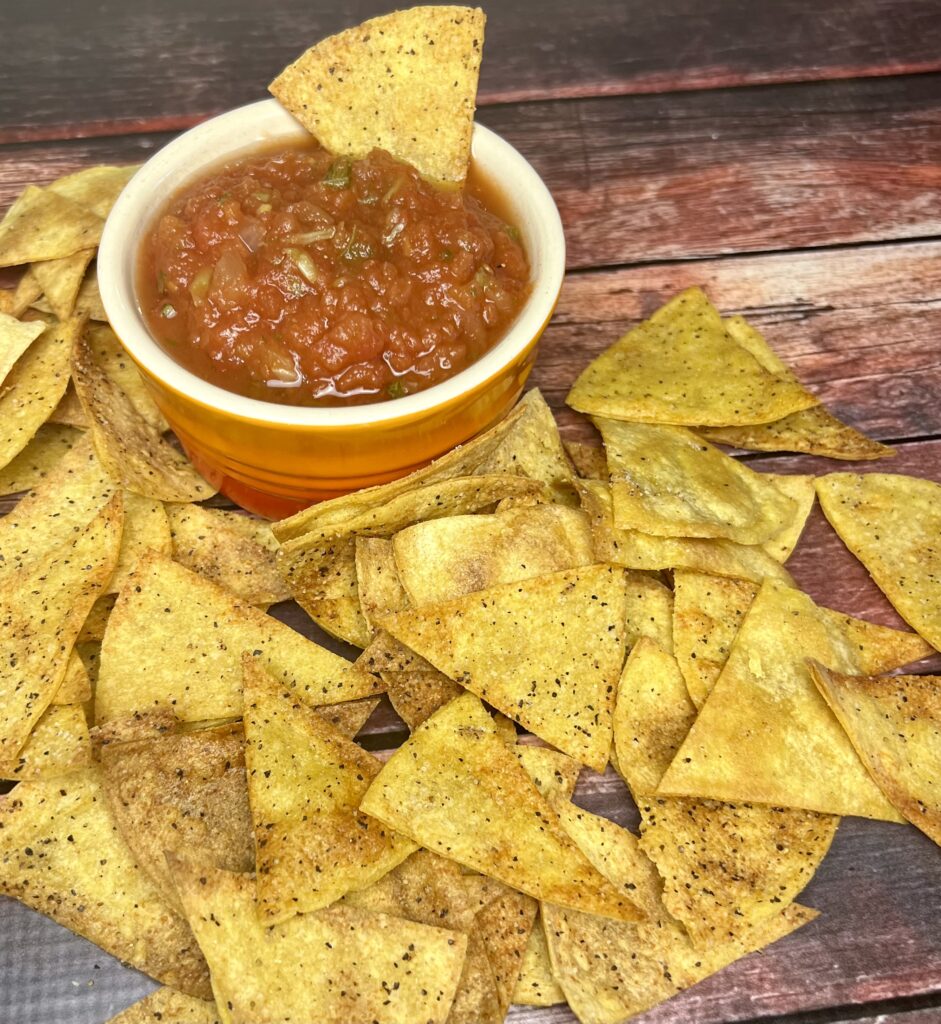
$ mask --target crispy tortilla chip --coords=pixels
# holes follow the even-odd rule
[[[23,316],[30,307],[37,303],[42,297],[42,287],[29,267],[23,273],[9,302],[9,308],[4,311],[15,317]],[[51,306],[46,312],[51,312]]]
[[[819,663],[810,666],[814,681],[849,737],[856,751],[872,777],[895,807],[910,821],[941,846],[941,678],[934,676],[851,676],[829,671]]]
[[[97,599],[91,610],[88,614],[76,642],[78,644],[93,642],[100,643],[103,638],[109,617],[116,601],[116,594],[111,593],[103,595]]]
[[[166,504],[165,510],[169,523],[173,558],[188,568],[208,578],[250,605],[266,605],[290,599],[290,594],[275,567],[276,542],[267,521],[253,516],[203,507],[191,504]]]
[[[601,564],[502,585],[417,610],[401,612],[378,619],[381,626],[444,673],[547,742],[598,771],[604,771],[611,744],[611,725],[616,683],[624,655],[625,592],[623,571]]]
[[[394,709],[412,732],[439,709],[463,692],[463,688],[438,670],[432,667],[427,670],[419,669],[401,672],[393,671],[379,673]]]
[[[37,487],[81,437],[81,432],[71,427],[47,422],[41,425],[32,439],[15,458],[0,470],[0,495],[9,495]]]
[[[549,748],[528,746],[516,746],[514,752],[532,780],[540,794],[551,803],[570,800],[574,791],[582,767],[577,761],[558,751]]]
[[[31,345],[33,341],[41,335],[45,329],[45,324],[40,321],[24,322],[4,313],[0,313],[0,393],[2,393],[2,386],[11,369]]]
[[[116,496],[87,526],[45,558],[33,564],[28,572],[8,574],[0,585],[0,629],[3,639],[3,656],[0,660],[0,758],[8,762],[23,748],[29,734],[51,702],[67,671],[69,655],[86,616],[114,570],[119,548],[123,512],[120,496]]]
[[[598,418],[594,421],[603,435],[611,477],[615,527],[667,537],[725,538],[743,544],[761,544],[791,525],[797,512],[796,504],[765,475],[759,474],[680,427],[630,423]]]
[[[930,650],[919,637],[847,617],[815,605],[804,593],[767,581],[750,607],[719,678],[660,785],[659,795],[699,796],[721,800],[751,802],[898,821],[898,815],[868,775],[845,734],[813,684],[806,666],[807,657],[830,663],[843,671],[883,671],[923,657]]]
[[[660,537],[632,530],[621,530],[614,527],[612,498],[610,485],[600,481],[580,481],[578,486],[583,506],[591,518],[594,550],[597,559],[639,570],[689,569],[760,582],[767,577],[786,583],[794,582],[779,562],[758,546],[743,545],[723,539],[683,538]]]
[[[159,432],[168,430],[168,425],[152,397],[137,367],[110,326],[105,323],[89,323],[85,329],[84,336],[95,360],[106,376],[116,383],[140,415]]]
[[[242,714],[241,656],[244,651],[259,652],[265,666],[284,685],[294,688],[301,699],[313,705],[338,703],[371,695],[380,688],[375,677],[353,667],[350,663],[172,561],[151,555],[141,560],[112,612],[102,647],[102,659],[96,695],[96,721],[100,723],[162,708],[172,709],[181,721],[204,721]]]
[[[730,336],[720,316],[701,290],[693,287],[681,293],[599,356],[582,372],[566,399],[569,405],[581,412],[624,420],[691,426],[766,423],[818,403],[791,375],[770,373]]]
[[[73,346],[72,378],[89,422],[89,429],[99,458],[109,474],[129,490],[154,500],[184,502],[208,498],[216,492],[196,472],[184,456],[163,440],[158,431],[140,415],[119,385],[104,374],[87,339],[78,338]]]
[[[143,556],[150,552],[169,557],[172,549],[170,527],[163,503],[136,494],[131,491],[124,491],[125,521],[119,560],[108,588],[109,592],[116,593],[121,590]]]
[[[626,644],[629,649],[642,637],[649,637],[668,653],[672,653],[673,594],[669,589],[653,577],[640,572],[629,572],[625,574],[626,592]]]
[[[398,1024],[415,1019],[430,1024],[444,1024],[458,983],[466,949],[466,938],[454,932],[342,905],[294,917],[284,923],[268,927],[259,919],[255,907],[255,885],[250,876],[220,871],[172,856],[171,865],[190,922],[209,963],[217,1005],[227,1007],[226,1024],[257,1024],[262,1020],[277,1020],[286,1024],[348,1024],[352,1021],[373,1021],[377,1024]]]
[[[98,284],[96,267],[94,263],[89,268],[78,295],[75,308],[76,313],[85,315],[92,321],[105,322],[107,319],[101,298]]]
[[[929,480],[894,474],[861,474],[835,473],[817,479],[817,493],[825,515],[848,548],[862,563],[902,617],[936,649],[941,648],[941,484]],[[821,657],[823,663],[839,671],[845,670]]]
[[[61,424],[71,426],[83,430],[87,429],[88,421],[73,384],[70,382],[63,397],[48,418],[47,423],[52,424]]]
[[[678,569],[674,574],[673,651],[684,679],[689,696],[697,710],[704,704],[728,658],[729,652],[746,613],[759,589],[758,585],[749,581]]]
[[[468,693],[451,702],[415,731],[384,767],[365,795],[360,808],[430,849],[441,851],[465,866],[480,871],[534,897],[632,920],[640,915],[632,901],[615,892],[573,846],[547,801],[541,796],[513,752],[501,742],[486,711],[476,697]]]
[[[566,1002],[565,995],[552,974],[547,942],[540,912],[529,937],[529,941],[524,954],[520,974],[512,998],[512,1004],[541,1007],[546,1007]]]
[[[316,708],[319,714],[329,723],[345,736],[352,739],[360,732],[380,702],[380,697],[368,697],[332,705],[321,705]]]
[[[77,651],[73,649],[69,656],[66,672],[52,700],[51,705],[61,705],[80,704],[90,699],[92,695],[92,689],[89,675]]]
[[[430,663],[385,631],[380,629],[369,645],[356,660],[356,666],[368,672],[379,673],[386,672],[437,671]]]
[[[13,266],[66,257],[83,250],[93,249],[99,242],[104,222],[102,218],[68,199],[53,192],[29,185],[9,210],[0,225],[0,266]]]
[[[245,768],[244,739],[240,723],[187,732],[169,732],[126,742],[110,742],[101,748],[102,784],[116,824],[141,868],[148,874],[163,899],[180,913],[184,912],[164,854],[165,850],[189,852],[228,870],[243,872],[255,870],[255,856]]]
[[[795,506],[794,513],[790,521],[783,529],[763,543],[764,550],[783,564],[788,559],[797,545],[813,506],[816,494],[813,475],[796,475],[766,474],[783,494],[792,499]]]
[[[31,271],[42,290],[53,314],[60,320],[65,320],[73,314],[78,294],[88,266],[95,254],[95,249],[88,249],[60,259],[31,263]]]
[[[517,508],[494,515],[467,515],[428,520],[397,533],[392,542],[400,578],[411,604],[416,607],[436,604],[469,593],[557,571],[588,565],[594,562],[589,522],[584,512],[558,505],[542,505],[531,508]]]
[[[416,848],[412,842],[359,811],[360,800],[379,771],[381,764],[272,678],[249,654],[243,658],[245,705],[246,769],[255,835],[259,914],[270,924],[284,921],[293,915],[327,907],[348,892],[369,886],[408,857]]]
[[[274,96],[331,152],[360,159],[376,146],[415,166],[422,175],[438,181],[463,182],[468,168],[485,17],[481,9],[443,6],[414,8],[375,18],[319,42],[283,71],[268,87]]]
[[[16,755],[0,763],[0,778],[18,781],[52,778],[91,764],[92,751],[84,709],[78,704],[50,706],[37,721],[26,742]]]
[[[402,586],[394,558],[392,541],[386,538],[360,536],[355,539],[355,561],[358,593],[362,612],[370,630],[374,630],[372,619],[374,614],[401,610],[409,606],[409,599]]]
[[[185,995],[170,988],[162,987],[108,1020],[105,1024],[222,1024],[221,1018],[217,1011],[214,1001],[199,999]]]
[[[140,165],[118,166],[99,165],[87,168],[56,180],[47,187],[48,191],[55,193],[89,210],[101,218],[106,218],[118,196]]]
[[[163,904],[147,876],[139,869],[115,827],[102,790],[99,770],[93,766],[56,779],[20,783],[11,794],[0,797],[0,890],[85,937],[119,959],[188,994],[206,998],[210,993],[206,964],[186,923]]]
[[[578,441],[564,440],[563,444],[565,451],[574,467],[579,478],[609,481],[609,474],[606,456],[603,447]]]
[[[7,466],[26,447],[61,399],[68,383],[68,352],[81,326],[81,320],[74,318],[67,321],[51,325],[29,346],[6,376],[0,396],[0,468]]]

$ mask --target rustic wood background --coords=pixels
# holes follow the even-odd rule
[[[484,5],[489,16],[478,118],[517,146],[542,174],[558,202],[567,234],[570,271],[533,374],[570,437],[592,437],[592,428],[561,404],[576,372],[631,325],[685,285],[702,284],[722,311],[752,317],[806,383],[847,421],[897,448],[896,458],[878,468],[941,480],[941,3],[937,0],[660,0],[522,1]],[[117,0],[33,0],[4,10],[0,86],[0,210],[24,187],[94,163],[141,161],[179,131],[219,111],[263,97],[270,79],[309,42],[396,5],[370,0],[328,5],[321,0],[153,0],[138,4]],[[937,847],[913,829],[848,818],[802,901],[823,911],[812,925],[638,1019],[647,1024],[777,1021],[788,1024],[934,1024],[941,1021],[941,860]],[[99,1022],[147,992],[152,983],[33,913],[6,901],[0,910],[0,1023]],[[798,583],[822,604],[897,626],[899,618],[817,512],[789,565]],[[619,780],[586,772],[576,797],[583,805],[631,825],[636,815]],[[365,745],[380,752],[402,738],[402,724],[383,706],[366,728]],[[819,458],[783,456],[746,457],[777,472],[826,472],[840,466]],[[567,1009],[511,1011],[514,1024],[570,1024]],[[296,606],[285,605],[276,614],[305,632],[313,632]],[[919,669],[941,672],[941,656]]]

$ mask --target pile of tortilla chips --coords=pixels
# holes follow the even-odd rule
[[[140,1021],[500,1024],[511,1006],[568,1003],[583,1024],[622,1022],[812,921],[817,912],[794,902],[826,855],[842,814],[913,823],[941,843],[941,710],[935,678],[878,675],[928,655],[941,637],[940,485],[887,474],[787,476],[755,472],[710,442],[858,459],[892,454],[828,414],[744,319],[723,320],[697,288],[682,294],[600,356],[575,382],[571,405],[594,416],[606,450],[564,446],[544,398],[533,390],[495,427],[406,478],[319,504],[277,524],[197,504],[212,492],[164,435],[165,424],[99,311],[91,268],[101,222],[129,169],[94,168],[24,194],[0,225],[0,265],[29,265],[19,285],[0,297],[0,473],[4,493],[29,491],[0,523],[0,776],[17,784],[0,802],[0,891],[45,913],[166,985],[112,1021]],[[457,91],[439,107],[414,98],[436,125],[475,88],[483,15],[463,8],[426,8],[374,21],[319,45],[277,80],[275,93],[296,99],[318,133],[333,130],[335,98],[329,89],[308,110],[323,65],[359,82],[362,117],[379,94],[411,95],[429,49]],[[827,516],[919,635],[880,627],[816,605],[784,569],[818,494]],[[582,809],[571,799],[582,770],[603,772],[611,761],[640,809],[640,835]],[[293,597],[324,630],[363,649],[354,663],[268,616],[268,605]],[[386,693],[408,732],[385,761],[355,741]],[[447,144],[435,135],[426,174],[461,179],[470,122]],[[377,123],[370,146],[401,129]]]

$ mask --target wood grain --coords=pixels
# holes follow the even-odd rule
[[[559,97],[678,91],[734,85],[861,77],[941,69],[941,28],[933,0],[864,0],[848,5],[835,0],[781,0],[769,5],[740,0],[666,0],[662,3],[547,0],[538,5],[482,3],[489,16],[480,94],[482,104]],[[162,0],[141,4],[104,0],[94,5],[64,5],[54,0],[39,0],[19,7],[4,23],[4,75],[0,81],[1,139],[77,137],[139,130],[180,129],[206,116],[261,97],[270,79],[307,46],[330,33],[390,9],[385,0],[361,0],[343,5],[292,0],[261,4],[253,0],[230,0],[224,5]]]

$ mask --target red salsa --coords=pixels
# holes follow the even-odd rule
[[[338,159],[317,145],[264,153],[228,165],[175,197],[144,240],[137,293],[152,333],[174,359],[204,379],[241,395],[297,405],[334,405],[384,400],[420,391],[461,371],[492,347],[518,313],[529,291],[529,266],[516,230],[493,212],[494,200],[472,177],[464,191],[442,189],[425,182],[414,169],[378,149],[362,160]]]

